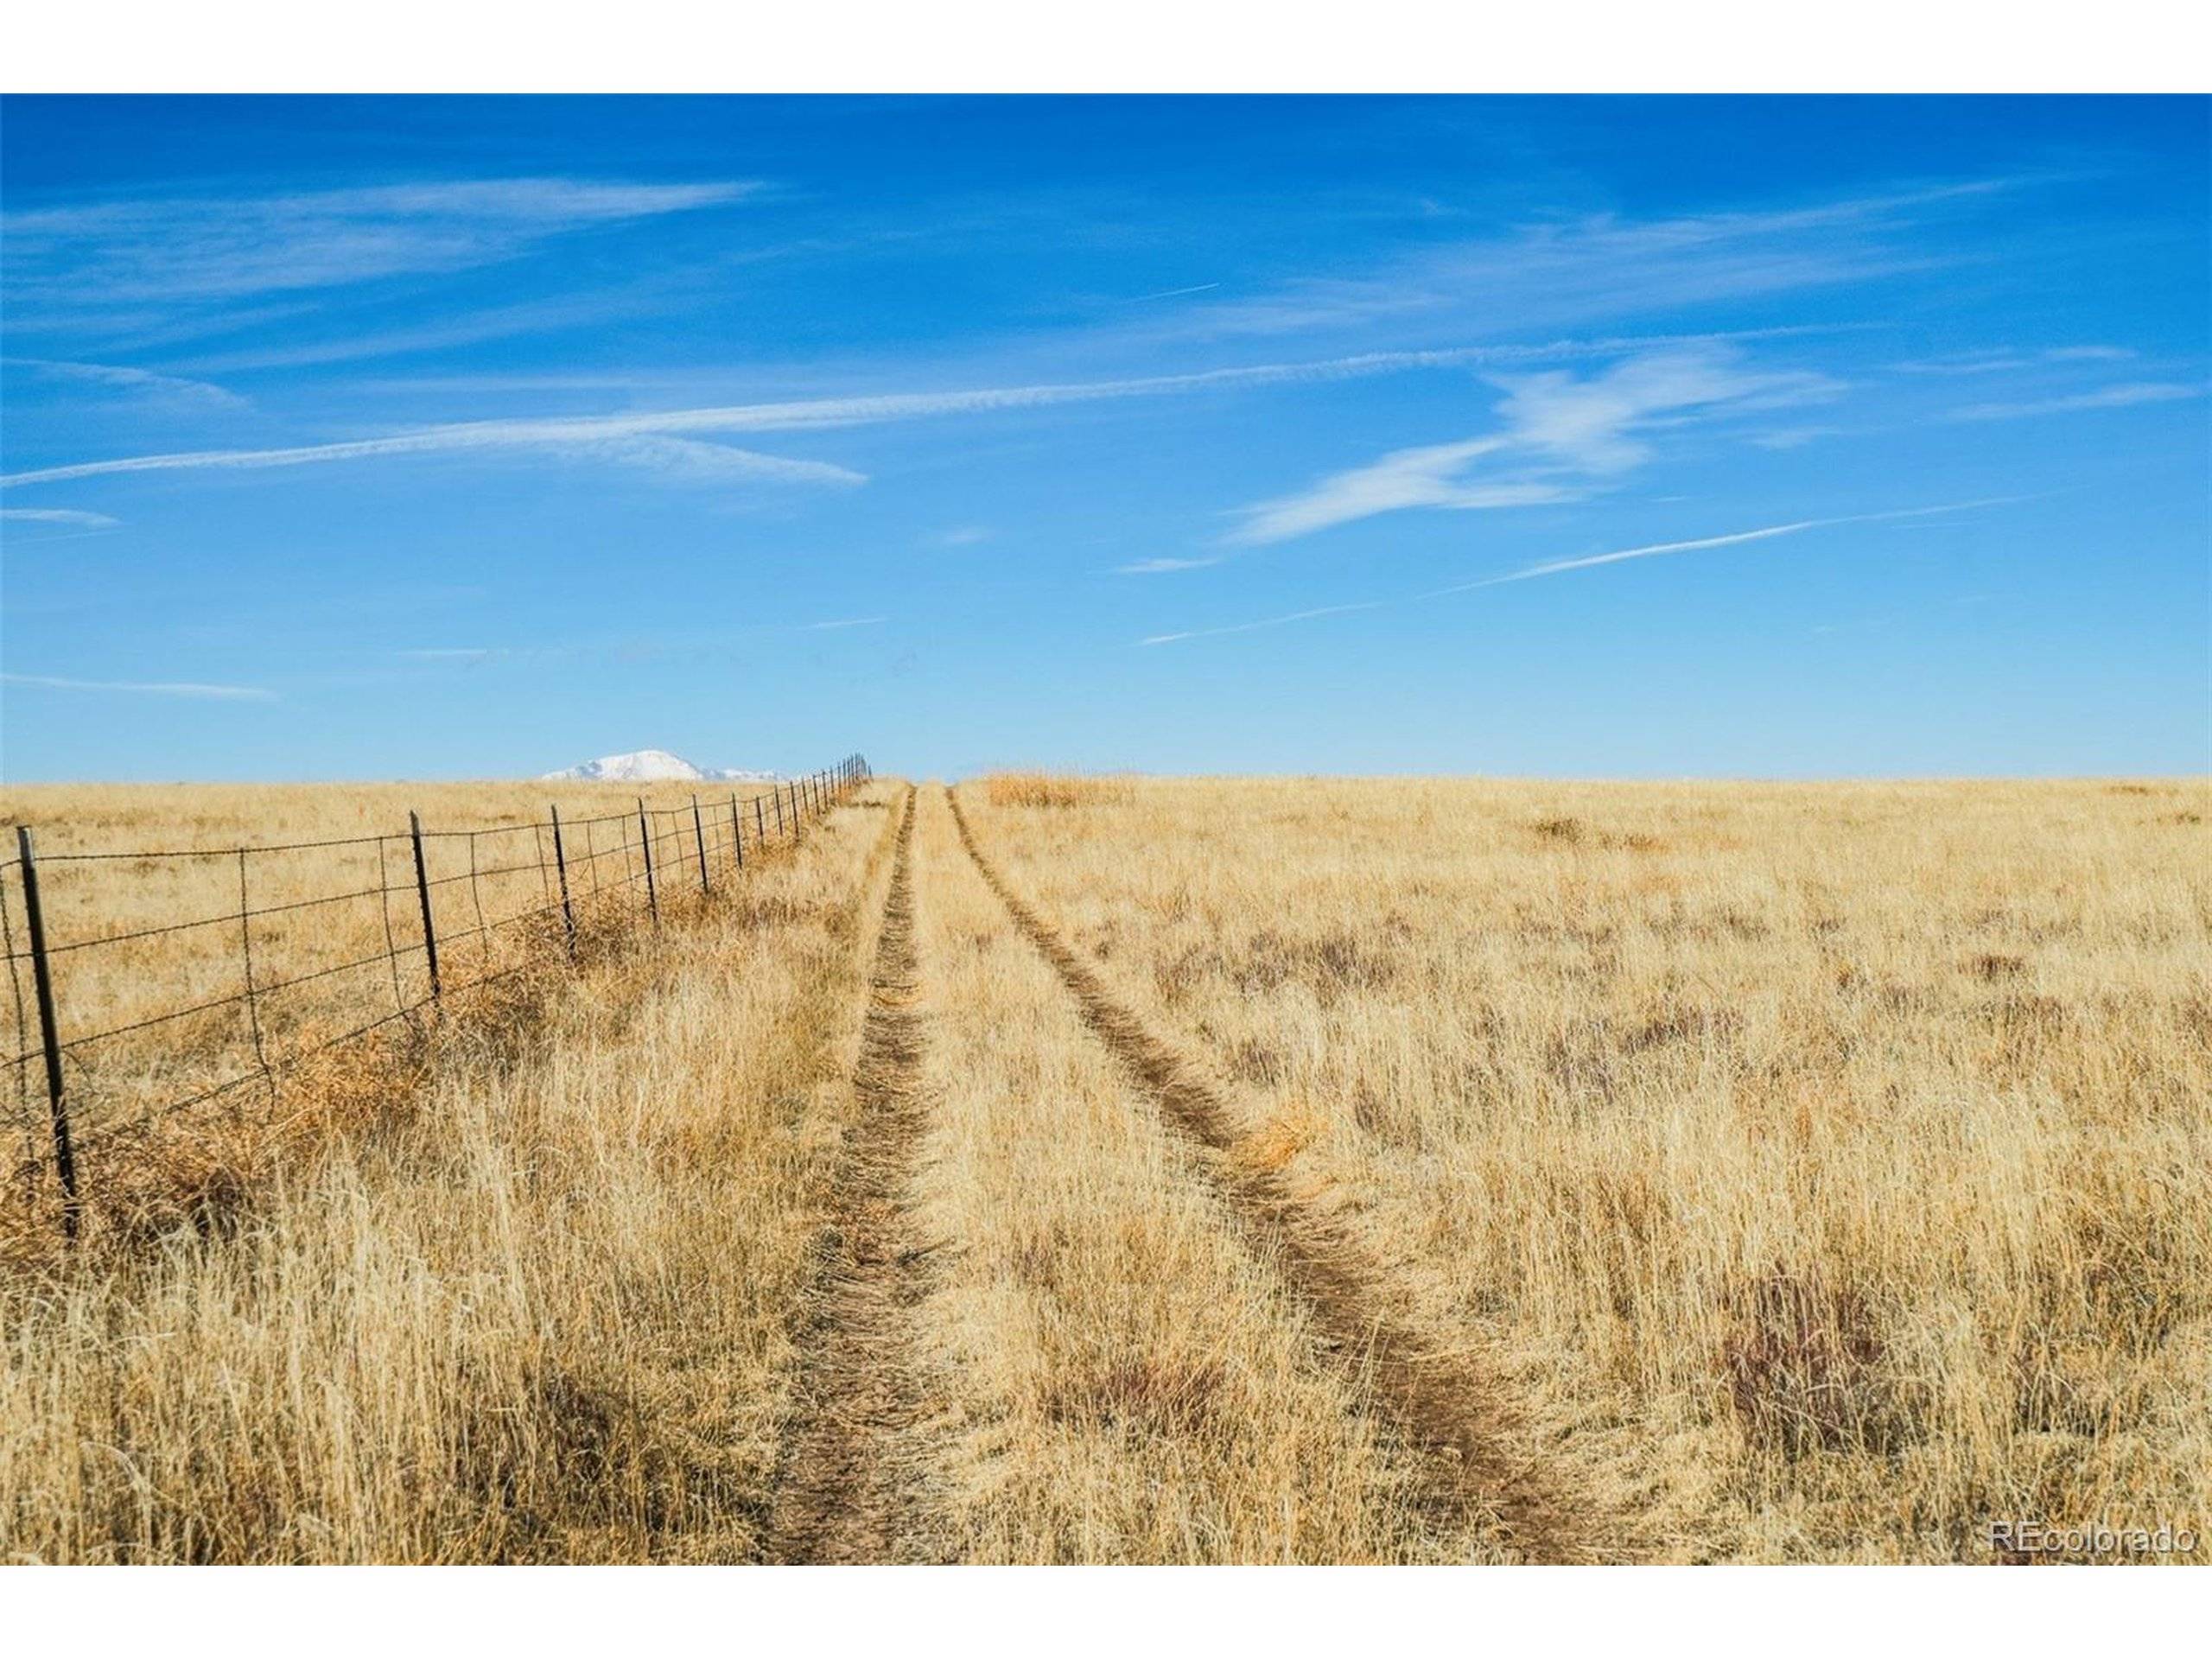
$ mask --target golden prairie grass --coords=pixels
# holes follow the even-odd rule
[[[1363,1408],[1358,1369],[1316,1364],[1312,1320],[1213,1196],[1199,1156],[1179,1141],[1083,1024],[1075,1005],[962,852],[948,809],[925,794],[917,836],[918,930],[931,1036],[926,1087],[935,1125],[915,1180],[916,1234],[946,1245],[918,1317],[925,1391],[959,1427],[942,1448],[932,1552],[948,1559],[1023,1562],[1370,1561],[1500,1559],[1478,1516],[1437,1527],[1407,1502],[1412,1472]]]
[[[1064,809],[1128,801],[1135,792],[1128,779],[1046,772],[1040,771],[1007,771],[990,773],[978,780],[978,785],[994,806]]]
[[[412,1109],[345,1124],[277,1165],[213,1228],[176,1227],[122,1250],[99,1248],[0,1285],[0,1560],[159,1561],[751,1559],[788,1390],[788,1323],[844,1112],[860,958],[882,866],[884,814],[856,806],[835,814],[788,855],[763,861],[718,904],[669,918],[653,949],[607,952],[544,995],[525,1041],[458,1040],[437,1055]]]
[[[1124,1561],[1499,1560],[1545,1552],[1483,1502],[1440,1505],[1430,1452],[1394,1404],[1384,1318],[1416,1331],[1483,1394],[1504,1461],[1579,1516],[1573,1554],[1627,1560],[1980,1560],[1989,1521],[2200,1524],[2212,1497],[2212,904],[2201,784],[1663,785],[1117,780],[1090,795],[963,785],[958,798],[995,874],[1221,1103],[1222,1135],[1192,1135],[1171,1096],[988,883],[938,791],[923,791],[911,849],[910,1136],[867,1190],[906,1300],[851,1352],[814,1319],[854,1196],[843,1153],[862,1104],[852,1078],[902,790],[883,783],[715,901],[672,910],[653,950],[607,948],[420,1057],[397,1109],[374,1079],[264,1163],[215,1224],[154,1228],[0,1287],[0,1556],[48,1560],[753,1560],[768,1549],[804,1378],[842,1391],[828,1418],[912,1395],[880,1437],[893,1559]],[[1333,1237],[1365,1277],[1295,1255]]]
[[[1030,814],[963,788],[976,831],[1009,880],[1116,988],[1216,1075],[1247,1125],[1242,1149],[1338,1209],[1408,1280],[1430,1283],[1439,1341],[1478,1343],[1502,1360],[1554,1469],[1624,1518],[1619,1546],[1693,1559],[1986,1559],[1985,1525],[2008,1516],[2186,1522],[2212,1503],[2212,900],[2201,783],[1756,786],[1188,781],[1139,783],[1133,801],[1094,812]]]
[[[108,1192],[151,1169],[207,1186],[273,1123],[345,1121],[340,1104],[386,1096],[422,1058],[423,1021],[389,1021],[365,1041],[318,1053],[332,1039],[429,1001],[430,988],[407,812],[419,811],[448,1010],[484,1028],[512,1025],[543,989],[540,973],[568,954],[547,807],[559,805],[581,955],[618,945],[646,912],[638,790],[548,782],[536,785],[16,786],[0,792],[0,815],[34,828],[72,1116],[85,1148],[86,1178]],[[699,893],[698,847],[705,844],[710,878],[734,867],[733,811],[749,844],[758,837],[752,786],[707,795],[695,829],[691,785],[646,785],[664,903],[680,909]],[[48,1136],[42,1075],[35,1058],[0,1077],[15,1132],[10,1166],[37,1161]],[[0,1018],[17,1055],[38,1046],[28,963],[12,959]],[[20,879],[11,871],[0,880],[10,952],[27,944]],[[124,1169],[99,1167],[117,1136],[133,1142]],[[175,1123],[163,1109],[232,1085]],[[152,1135],[159,1150],[150,1158],[137,1144]]]

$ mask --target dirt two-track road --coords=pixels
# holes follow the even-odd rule
[[[783,1563],[1058,1559],[1479,1559],[1551,1562],[1625,1554],[1531,1450],[1506,1382],[1420,1319],[1419,1299],[1316,1195],[1296,1190],[1252,1144],[1202,1055],[1179,1052],[1122,1001],[1005,877],[948,791],[911,789],[896,809],[894,862],[876,931],[849,1120],[800,1326],[797,1380],[777,1472],[766,1556]],[[1026,1177],[1012,1137],[1056,1164],[1058,1189]]]

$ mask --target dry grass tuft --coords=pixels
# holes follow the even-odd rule
[[[1049,773],[1033,771],[994,772],[979,781],[991,804],[996,806],[1062,809],[1123,804],[1134,798],[1133,787],[1128,779]]]
[[[1818,1269],[1795,1274],[1777,1264],[1770,1272],[1730,1292],[1726,1300],[1733,1325],[1724,1346],[1723,1361],[1734,1409],[1753,1440],[1794,1459],[1817,1451],[1888,1451],[1891,1443],[1878,1370],[1885,1351],[1866,1299],[1853,1288],[1832,1287]]]

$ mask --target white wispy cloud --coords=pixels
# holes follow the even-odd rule
[[[847,629],[882,624],[889,620],[885,616],[866,617],[830,620],[804,625],[804,631],[826,631]]]
[[[214,302],[261,293],[322,289],[397,276],[452,272],[505,260],[548,238],[584,228],[728,204],[760,188],[751,182],[657,184],[538,177],[429,182],[246,197],[168,196],[22,209],[0,218],[9,248],[11,303],[73,309],[158,302]]]
[[[1603,214],[1522,226],[1502,234],[1427,247],[1384,261],[1357,276],[1298,280],[1255,298],[1196,306],[1156,330],[1186,336],[1268,334],[1407,324],[1433,327],[1440,318],[1462,316],[1493,327],[1501,317],[1517,327],[1570,326],[1603,317],[1666,312],[1688,306],[1852,283],[1937,266],[1962,256],[1935,251],[1919,231],[1939,214],[1966,209],[2022,181],[1995,179],[1895,190],[1786,208],[1643,219]]]
[[[1539,346],[1475,347],[1386,353],[1121,379],[856,396],[596,416],[504,419],[444,424],[371,438],[282,448],[180,452],[67,464],[0,476],[0,487],[110,475],[175,470],[281,467],[401,456],[507,449],[561,448],[624,438],[708,433],[814,430],[1034,409],[1090,402],[1175,396],[1239,388],[1345,380],[1418,370],[1577,356],[1624,349],[1635,341],[1561,341]]]
[[[131,366],[37,358],[10,357],[0,359],[0,366],[28,372],[47,380],[94,386],[105,391],[207,407],[239,408],[249,401],[219,385]]]
[[[1890,366],[1895,372],[1948,378],[2022,371],[2057,364],[2122,361],[2136,355],[2127,348],[2097,344],[2026,350],[2000,347],[1899,362]]]
[[[1131,562],[1114,568],[1113,575],[1139,575],[1164,574],[1210,567],[1223,562],[1223,556],[1197,557],[1154,556]]]
[[[937,532],[926,538],[927,544],[938,548],[950,550],[976,545],[988,541],[994,533],[988,526],[969,524],[953,527]]]
[[[1222,283],[1214,281],[1132,296],[1122,302],[1126,304],[1141,304],[1184,297],[1217,289],[1223,286]]]
[[[652,434],[625,434],[580,438],[565,448],[578,456],[640,468],[670,480],[704,483],[756,480],[798,485],[854,486],[867,482],[866,474],[840,466],[811,460],[787,458],[694,439]]]
[[[1370,601],[1312,608],[1281,615],[1230,625],[1169,632],[1147,637],[1139,642],[1141,645],[1153,646],[1215,636],[1240,633],[1337,614],[1381,608],[1389,601]]]
[[[1802,425],[1777,429],[1751,435],[1748,442],[1759,448],[1777,451],[1795,449],[1821,439],[1845,435],[1846,429],[1830,425]]]
[[[477,647],[400,648],[395,654],[404,658],[420,660],[478,662],[508,654],[503,648]]]
[[[1956,422],[1984,422],[2117,408],[2194,398],[2205,395],[2203,385],[2170,382],[2136,382],[2107,386],[2083,392],[2019,402],[1987,402],[1951,410],[1946,418]]]
[[[1763,541],[1834,526],[1910,520],[2014,503],[2027,497],[2000,497],[1859,514],[1805,519],[1699,537],[1643,545],[1598,554],[1544,562],[1508,573],[1404,595],[1314,608],[1245,622],[1158,634],[1140,639],[1141,645],[1156,645],[1266,628],[1354,611],[1371,610],[1397,604],[1416,603],[1496,586],[1624,562]]]
[[[276,700],[277,693],[264,688],[195,683],[161,683],[99,681],[8,672],[0,674],[0,682],[48,689],[133,694],[194,699],[259,701]]]
[[[41,509],[0,508],[0,521],[53,524],[90,530],[118,528],[123,521],[109,515],[82,510],[48,508]]]
[[[1628,472],[1649,458],[1652,447],[1641,433],[1658,418],[1691,411],[1771,407],[1830,394],[1834,384],[1818,375],[1748,372],[1722,348],[1707,347],[1649,353],[1586,378],[1560,371],[1516,378],[1492,377],[1507,394],[1496,408],[1499,430],[1468,439],[1395,451],[1368,465],[1329,475],[1303,492],[1243,510],[1243,522],[1224,539],[1233,546],[1272,543],[1379,514],[1413,508],[1481,509],[1541,505],[1580,499],[1593,481]],[[1517,476],[1469,479],[1466,472],[1477,461],[1521,462]]]
[[[123,474],[177,470],[281,467],[393,457],[540,450],[639,467],[668,477],[697,480],[752,478],[794,483],[854,484],[866,481],[864,474],[830,463],[768,454],[670,435],[667,422],[625,417],[611,419],[493,421],[436,428],[383,438],[282,449],[198,451],[43,468],[0,477],[0,488]]]
[[[1641,546],[1583,556],[1545,562],[1502,575],[1432,590],[1417,597],[1433,597],[1634,560],[1771,539],[1834,526],[1923,518],[2015,502],[2022,497],[1989,498],[1927,506],[1801,520],[1713,536]]]
[[[665,296],[641,285],[474,310],[432,322],[401,327],[360,329],[278,346],[241,349],[194,357],[176,365],[203,373],[230,373],[304,367],[435,352],[529,334],[560,333],[641,314],[665,303]]]

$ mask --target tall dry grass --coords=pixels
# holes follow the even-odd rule
[[[103,1243],[0,1284],[0,1560],[172,1561],[749,1559],[756,1551],[790,1376],[788,1327],[843,1116],[866,938],[885,871],[887,814],[865,805],[840,810],[789,855],[761,861],[721,903],[670,918],[651,949],[610,951],[544,995],[526,1031],[464,1033],[442,1050],[408,1109],[334,1127],[204,1225]]]
[[[976,783],[993,805],[1058,808],[1069,808],[1126,802],[1135,798],[1131,780],[1122,777],[1106,777],[1033,771],[1001,771],[985,775]]]
[[[1715,786],[1113,781],[1097,789],[963,787],[966,815],[997,872],[1225,1103],[1229,1141],[1204,1146],[981,876],[939,796],[925,791],[912,842],[912,1102],[918,1132],[869,1185],[915,1299],[848,1351],[819,1320],[829,1224],[850,1209],[854,1069],[901,790],[882,784],[711,902],[672,906],[658,934],[615,930],[583,962],[427,1036],[403,1069],[315,1079],[319,1115],[248,1160],[224,1202],[152,1210],[0,1281],[0,1557],[79,1560],[753,1560],[764,1550],[804,1376],[831,1380],[831,1409],[887,1415],[899,1559],[1194,1561],[1497,1560],[1516,1543],[1479,1504],[1448,1503],[1386,1368],[1249,1199],[1256,1191],[1373,1268],[1347,1294],[1429,1338],[1495,1406],[1503,1464],[1580,1512],[1575,1553],[1631,1558],[1981,1560],[1991,1520],[2202,1524],[2212,1491],[2212,903],[2201,785]]]
[[[924,795],[916,837],[917,912],[929,1046],[925,1090],[933,1125],[912,1186],[917,1236],[939,1242],[929,1294],[916,1313],[924,1390],[932,1404],[918,1458],[931,1471],[927,1554],[947,1559],[1021,1562],[1374,1561],[1501,1558],[1482,1516],[1437,1521],[1408,1499],[1413,1472],[1366,1409],[1357,1366],[1316,1363],[1321,1340],[1307,1313],[1211,1192],[1202,1159],[1173,1134],[1102,1045],[962,850],[941,794]]]
[[[484,981],[559,946],[558,892],[551,836],[537,829],[555,804],[565,818],[572,900],[590,934],[618,935],[645,910],[637,800],[674,817],[652,820],[660,887],[677,903],[698,891],[691,785],[607,785],[546,783],[319,785],[14,785],[0,791],[0,819],[35,830],[61,1036],[71,1044],[67,1080],[79,1129],[87,1135],[307,1052],[378,1016],[427,1000],[429,986],[408,814],[420,812],[444,983],[453,988]],[[711,870],[730,862],[732,802],[748,840],[755,836],[754,785],[719,785],[700,792]],[[34,1065],[0,1074],[0,1086],[27,1150],[44,1134],[42,1086]],[[27,968],[17,962],[0,991],[0,1027],[18,1054],[38,1045]],[[18,880],[0,878],[0,912],[13,952],[28,944]],[[193,856],[116,857],[122,851],[188,852]],[[240,1000],[250,974],[260,993],[251,1008]],[[242,859],[204,849],[260,848]]]
[[[2202,1523],[2212,1496],[2212,889],[2201,783],[1605,786],[1600,785],[1140,782],[1127,798],[1065,812],[963,788],[976,832],[1007,875],[1117,988],[1221,1077],[1257,1144],[1439,1295],[1443,1330],[1500,1355],[1555,1469],[1618,1519],[1622,1542],[1687,1559],[1984,1559],[1992,1520]]]

